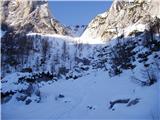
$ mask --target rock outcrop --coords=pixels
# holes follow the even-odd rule
[[[95,39],[100,39],[106,41],[116,36],[124,34],[127,36],[134,31],[144,31],[145,29],[149,29],[150,23],[154,23],[153,22],[158,20],[158,23],[160,23],[159,19],[160,17],[160,1],[158,0],[114,0],[112,5],[110,9],[107,11],[103,13],[96,16],[89,24],[87,28],[83,34],[82,37],[84,39],[90,38]]]
[[[63,35],[68,34],[68,33],[64,26],[63,26],[54,18],[52,16],[48,8],[48,2],[44,0],[39,1],[29,0],[3,0],[1,1],[1,5],[2,5],[0,9],[1,15],[1,24],[3,29],[3,26],[7,26],[12,28],[17,32],[32,32],[54,34],[61,34]]]

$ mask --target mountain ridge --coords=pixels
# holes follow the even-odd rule
[[[103,41],[107,41],[109,40],[115,36],[124,34],[125,30],[127,31],[129,29],[125,29],[130,26],[132,27],[133,26],[143,25],[142,30],[138,30],[139,31],[149,30],[150,29],[149,27],[150,23],[154,21],[158,18],[159,19],[160,15],[159,11],[160,9],[160,1],[154,0],[146,1],[148,0],[133,0],[129,2],[130,1],[124,0],[114,0],[112,5],[110,9],[107,11],[103,13],[96,16],[89,24],[87,28],[82,35],[82,38],[87,39],[85,38],[102,39]],[[132,29],[132,31],[130,31],[130,33],[134,31]],[[135,26],[135,28],[134,30],[137,30]],[[160,22],[159,20],[158,20],[159,24]]]

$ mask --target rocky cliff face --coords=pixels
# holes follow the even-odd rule
[[[145,29],[149,29],[150,23],[153,23],[154,21],[158,21],[158,23],[160,23],[159,19],[160,15],[160,1],[158,0],[114,0],[110,10],[98,15],[92,20],[88,26],[88,27],[84,33],[83,32],[82,38],[88,38],[97,39],[108,40],[114,37],[115,36],[124,34],[127,35],[131,34],[131,32],[136,31],[144,31]]]
[[[5,26],[12,27],[17,32],[31,32],[56,34],[61,34],[63,35],[68,34],[64,27],[55,19],[52,17],[50,12],[48,8],[48,2],[47,2],[43,0],[39,1],[29,0],[2,0],[1,3],[2,7],[0,8],[1,14],[1,21],[2,27]]]

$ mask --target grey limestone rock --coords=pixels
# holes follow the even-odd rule
[[[4,24],[8,26],[8,27],[12,27],[17,32],[25,32],[25,33],[29,32],[33,32],[45,34],[45,33],[50,34],[60,34],[64,35],[68,34],[68,33],[64,26],[59,23],[55,18],[53,18],[48,7],[48,2],[44,0],[37,1],[33,0],[2,0],[1,3],[0,13],[1,15],[1,24]]]

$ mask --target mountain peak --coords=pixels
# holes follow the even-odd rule
[[[82,38],[87,38],[100,39],[105,41],[110,39],[119,34],[124,34],[124,32],[128,34],[125,35],[131,34],[129,33],[135,31],[133,30],[143,31],[148,28],[148,26],[152,20],[153,22],[155,18],[160,18],[160,11],[159,13],[160,7],[160,1],[158,0],[114,0],[112,5],[110,9],[102,14],[96,16],[89,24],[87,28],[84,33],[83,32]]]
[[[59,34],[64,34],[62,35],[68,34],[64,27],[54,18],[52,16],[48,8],[48,2],[45,0],[38,1],[28,0],[14,0],[8,1],[4,0],[3,2],[2,0],[2,15],[1,21],[2,25],[4,24],[15,29],[15,31],[20,32],[33,32],[42,33]]]

